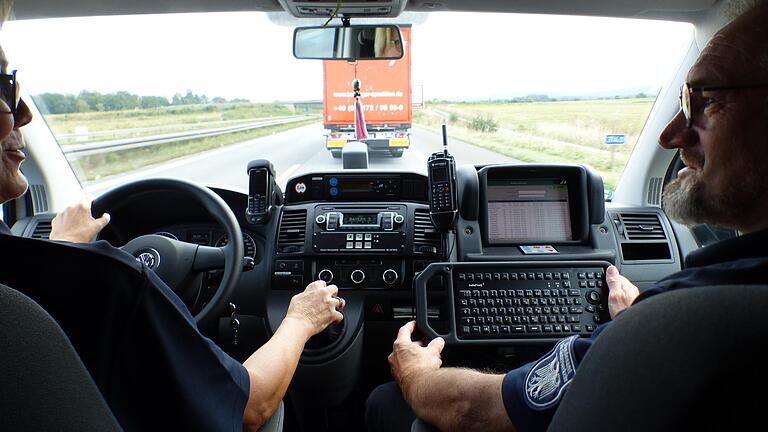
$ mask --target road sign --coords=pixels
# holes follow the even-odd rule
[[[625,134],[606,134],[604,143],[607,145],[621,145],[625,144]]]

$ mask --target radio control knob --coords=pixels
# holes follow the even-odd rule
[[[351,273],[350,277],[353,282],[357,284],[359,284],[363,282],[365,278],[365,274],[362,270],[356,269]]]
[[[322,269],[318,274],[318,278],[323,281],[327,283],[330,283],[333,279],[334,275],[331,271],[327,269]]]
[[[396,283],[399,277],[398,273],[394,270],[392,269],[388,269],[383,272],[382,277],[384,282],[389,285]]]
[[[323,225],[326,221],[326,216],[323,214],[319,214],[321,215],[316,216],[315,222],[320,225]]]
[[[404,222],[404,216],[400,214],[395,214],[394,218],[394,222],[398,224],[400,224]]]

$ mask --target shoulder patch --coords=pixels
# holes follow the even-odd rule
[[[576,366],[573,345],[578,336],[572,336],[558,342],[552,350],[532,367],[525,379],[525,399],[530,408],[537,410],[545,410],[557,404],[575,375]]]

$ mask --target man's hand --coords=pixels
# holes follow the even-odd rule
[[[626,278],[620,275],[615,266],[609,266],[606,272],[606,279],[609,290],[608,303],[609,312],[612,319],[616,317],[619,313],[629,307],[639,295],[639,289]]]
[[[307,338],[323,331],[328,325],[344,320],[341,312],[344,308],[345,302],[342,298],[338,297],[338,287],[335,285],[326,286],[326,282],[318,280],[308,285],[304,292],[296,295],[291,299],[285,319],[294,319],[304,324],[307,331]]]
[[[441,353],[445,344],[442,338],[436,338],[426,345],[421,341],[412,341],[412,335],[416,325],[416,321],[411,321],[401,327],[393,346],[393,351],[388,358],[393,376],[398,383],[407,401],[409,397],[410,386],[414,379],[425,375],[430,372],[438,370],[442,366]]]
[[[98,234],[110,221],[110,215],[105,213],[97,219],[93,218],[91,211],[91,205],[92,199],[85,195],[78,204],[67,208],[56,216],[52,223],[52,230],[49,236],[50,240],[58,240],[79,243],[86,243],[92,241]]]

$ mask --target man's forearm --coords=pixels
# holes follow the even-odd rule
[[[480,430],[484,431],[507,430],[515,430],[504,408],[501,393],[502,375],[487,374],[468,369],[450,368],[442,368],[435,371],[406,379],[401,384],[403,395],[418,417],[444,431],[467,431]]]
[[[257,427],[264,423],[272,414],[284,396],[292,378],[305,344],[310,336],[305,326],[295,319],[285,319],[278,328],[272,338],[249,357],[244,363],[250,378],[250,393],[244,416],[245,427],[253,426]]]

